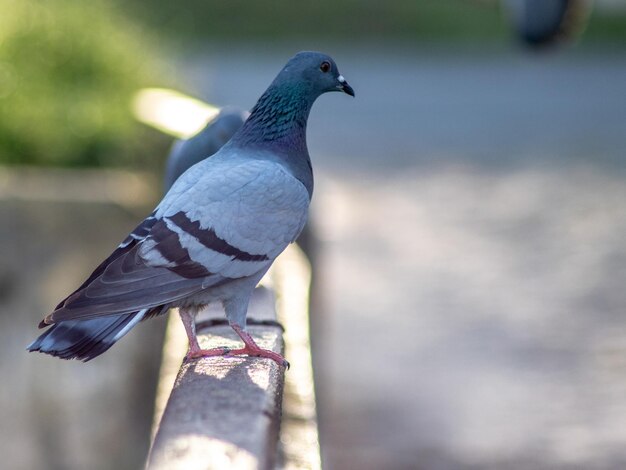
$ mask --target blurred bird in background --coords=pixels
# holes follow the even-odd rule
[[[178,178],[190,167],[204,159],[216,153],[235,133],[243,124],[250,113],[239,109],[226,107],[221,110],[218,115],[211,119],[201,131],[187,139],[179,139],[174,143],[167,159],[164,180],[164,189],[166,193]]]
[[[591,10],[591,0],[503,0],[503,4],[510,21],[518,37],[528,46],[536,48],[561,42],[573,40],[581,34],[585,27]]]

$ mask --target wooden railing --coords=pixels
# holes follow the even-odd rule
[[[287,371],[270,360],[255,358],[203,358],[180,364],[187,348],[185,335],[177,315],[171,315],[166,339],[155,413],[154,436],[147,464],[148,470],[175,469],[317,469],[321,467],[309,338],[308,299],[311,276],[310,267],[304,255],[294,244],[279,258],[253,296],[248,313],[248,328],[259,345],[285,354],[292,367]],[[237,346],[240,341],[224,320],[223,312],[218,309],[207,309],[200,314],[196,322],[202,347]]]

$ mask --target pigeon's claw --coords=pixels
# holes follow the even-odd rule
[[[270,350],[260,348],[256,344],[252,346],[247,345],[243,348],[237,349],[233,349],[225,347],[210,349],[190,349],[184,359],[185,363],[193,359],[204,357],[217,357],[222,356],[231,357],[245,355],[252,357],[262,357],[270,359],[276,362],[277,364],[289,369],[290,365],[288,361],[281,355]]]
[[[208,357],[225,356],[231,352],[231,348],[223,347],[211,349],[205,349],[195,348],[191,347],[188,352],[184,359],[185,363],[186,362],[192,359],[203,357]]]
[[[232,350],[225,354],[227,356],[233,356],[246,355],[252,357],[262,357],[270,359],[274,361],[279,365],[285,367],[287,370],[290,366],[289,362],[281,355],[270,350],[260,348],[255,344],[256,347],[251,347],[250,345],[246,345],[244,348]]]

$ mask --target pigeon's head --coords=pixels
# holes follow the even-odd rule
[[[355,96],[354,91],[344,78],[339,72],[337,66],[331,57],[322,53],[305,51],[307,52],[300,52],[290,59],[283,69],[276,78],[274,85],[283,85],[303,88],[314,98],[324,93],[334,91],[341,91],[351,96]]]
[[[354,97],[354,92],[340,73],[333,59],[327,55],[317,52],[300,52],[290,59],[256,103],[244,125],[231,140],[232,145],[244,145],[252,143],[280,141],[273,150],[282,151],[288,147],[308,158],[305,135],[307,120],[314,101],[323,93],[334,91],[341,91]]]

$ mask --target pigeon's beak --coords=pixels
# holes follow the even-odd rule
[[[350,86],[342,75],[339,75],[338,78],[337,78],[340,84],[337,88],[340,90],[353,97],[355,97],[355,93],[352,87]]]

